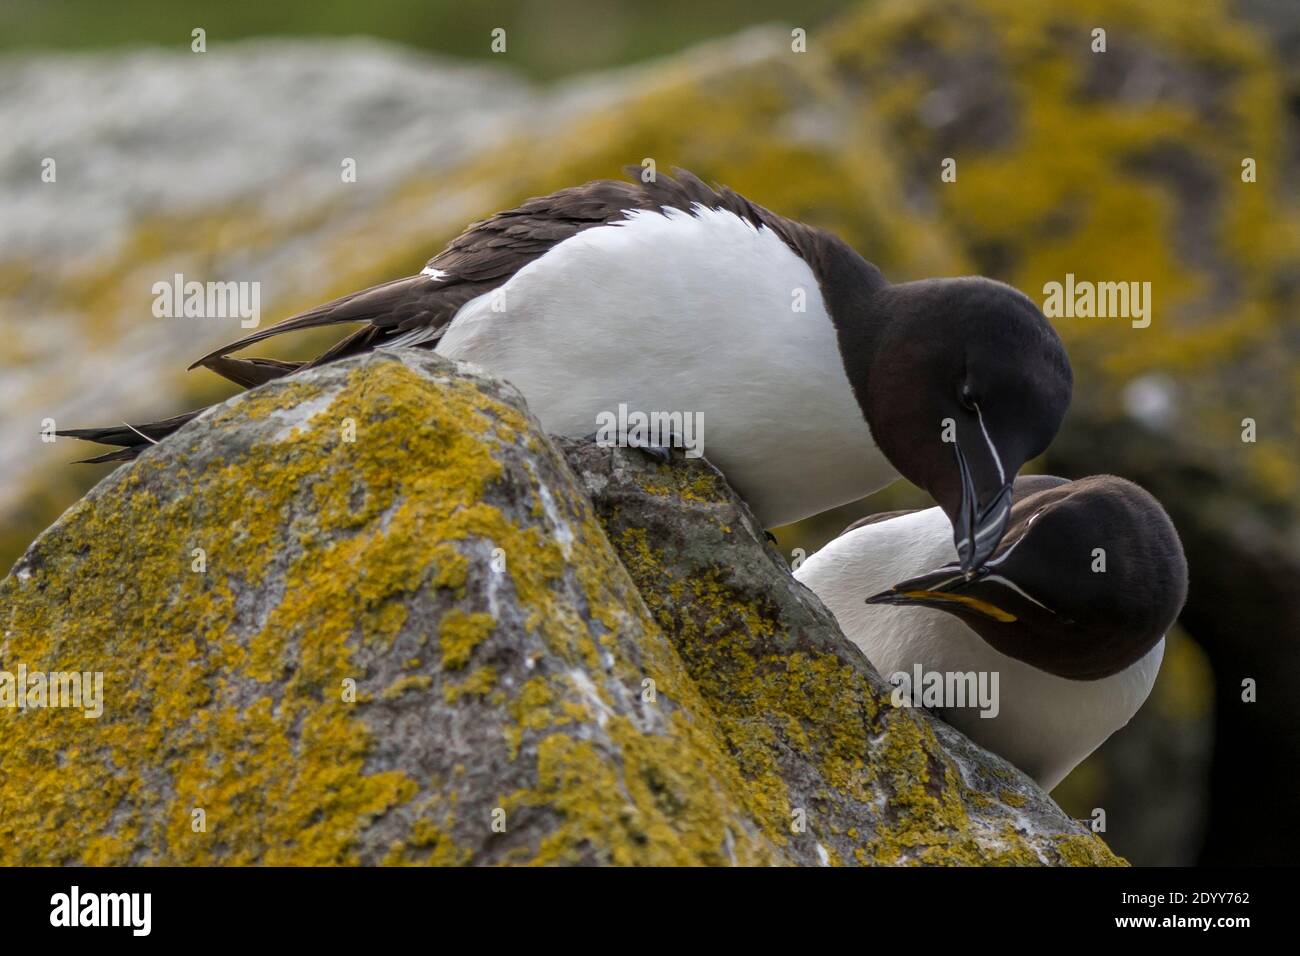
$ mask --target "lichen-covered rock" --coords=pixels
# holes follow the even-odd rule
[[[705,462],[655,463],[639,453],[564,441],[567,464],[511,387],[424,352],[381,352],[280,381],[231,400],[115,472],[36,541],[0,586],[0,671],[103,673],[102,715],[50,706],[0,709],[0,864],[644,863],[1113,863],[1117,858],[1022,775],[923,712],[891,708],[883,682],[769,548],[748,511]]]
[[[820,601],[794,579],[746,506],[704,459],[681,460],[666,468],[635,450],[611,450],[562,438],[558,442],[594,504],[604,527],[661,630],[668,635],[715,720],[717,730],[746,782],[745,804],[753,817],[769,826],[791,860],[803,863],[1010,863],[1114,861],[1102,843],[1071,822],[1032,781],[926,712],[893,707],[889,686],[845,637]],[[808,820],[808,838],[790,833],[790,821],[799,814]]]

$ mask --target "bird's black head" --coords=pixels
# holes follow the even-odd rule
[[[997,650],[1047,672],[1070,679],[1095,680],[1119,672],[1144,656],[1165,634],[1181,610],[1186,596],[1187,569],[1178,535],[1159,503],[1138,485],[1112,476],[1096,476],[1072,482],[1040,478],[1020,479],[1004,544],[972,578],[954,564],[899,583],[888,591],[867,598],[867,603],[934,607],[958,616]]]
[[[1029,298],[1007,285],[979,277],[928,280],[883,287],[873,294],[870,305],[877,337],[872,348],[845,360],[875,441],[900,474],[932,495],[953,524],[955,543],[963,571],[974,571],[992,554],[1004,534],[1010,511],[1010,485],[1022,464],[1044,451],[1056,434],[1070,402],[1072,372],[1060,337]]]

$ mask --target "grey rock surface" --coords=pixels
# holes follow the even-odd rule
[[[654,462],[636,451],[547,439],[512,387],[426,352],[379,352],[269,384],[217,407],[107,478],[35,542],[0,586],[0,659],[9,670],[103,674],[102,715],[90,720],[73,708],[36,707],[14,714],[0,741],[0,863],[301,863],[594,864],[1115,863],[1117,858],[1024,776],[923,712],[890,707],[887,687],[769,547],[747,509],[705,461]]]

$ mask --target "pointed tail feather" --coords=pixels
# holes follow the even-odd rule
[[[144,448],[142,447],[130,447],[84,459],[73,460],[75,464],[94,464],[134,460]]]
[[[235,359],[227,357],[218,357],[207,360],[205,367],[247,390],[292,373],[302,367],[303,363],[281,361],[265,358]]]
[[[173,433],[206,410],[202,408],[156,422],[135,426],[125,424],[100,428],[69,429],[56,431],[55,435],[114,446],[121,446],[119,450],[79,461],[78,463],[94,463],[132,460],[149,445],[154,444]]]

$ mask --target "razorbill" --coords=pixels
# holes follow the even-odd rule
[[[1010,525],[999,549],[972,578],[964,574],[953,553],[945,517],[939,508],[875,516],[860,521],[803,563],[794,575],[822,599],[843,630],[887,680],[904,673],[915,694],[916,674],[997,675],[996,716],[986,717],[973,705],[941,708],[941,716],[979,744],[1011,761],[1049,790],[1136,713],[1154,684],[1163,654],[1165,634],[1181,610],[1186,595],[1187,569],[1178,535],[1159,503],[1138,485],[1109,475],[1075,480],[1036,476],[1016,479]]]
[[[580,437],[594,433],[598,415],[625,405],[645,413],[701,414],[706,434],[703,453],[722,471],[767,527],[782,524],[861,498],[902,475],[931,494],[949,517],[964,567],[975,567],[995,548],[1009,516],[1009,483],[1023,462],[1047,448],[1071,399],[1072,374],[1061,341],[1035,304],[1010,286],[977,276],[893,284],[841,240],[821,229],[782,217],[725,188],[710,187],[686,171],[644,182],[594,181],[535,199],[472,225],[418,273],[340,298],[222,347],[196,361],[245,387],[378,347],[419,346],[471,362],[514,382],[549,433]],[[227,354],[280,333],[341,323],[365,324],[312,362],[228,358]],[[197,413],[154,424],[61,432],[123,448],[94,460],[125,460]]]

